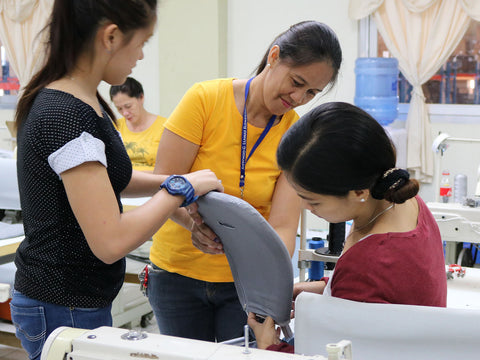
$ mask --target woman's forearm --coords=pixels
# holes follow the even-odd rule
[[[178,208],[178,209],[174,211],[170,217],[170,219],[179,225],[185,228],[186,230],[191,231],[193,226],[193,220],[190,216],[185,208]]]
[[[158,191],[160,186],[165,180],[169,176],[163,175],[155,174],[133,170],[131,179],[129,183],[122,193],[122,197],[143,197],[152,196]]]

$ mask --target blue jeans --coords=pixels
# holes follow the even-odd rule
[[[32,299],[13,289],[13,296],[10,304],[12,320],[16,328],[16,337],[20,339],[22,346],[27,352],[30,359],[40,359],[42,348],[49,334],[57,328],[61,326],[65,326],[84,329],[94,329],[101,326],[112,326],[111,305],[104,308],[79,308],[67,307],[48,303]]]
[[[235,287],[234,282],[218,283],[206,282],[186,277],[175,273],[171,273],[154,266],[154,270],[149,272],[147,290],[147,295],[162,334],[194,339],[219,342],[243,336],[243,328],[247,321],[247,315],[240,304]]]

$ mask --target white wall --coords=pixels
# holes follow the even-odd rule
[[[323,97],[321,101],[334,100],[353,101],[354,91],[354,62],[357,56],[357,23],[347,17],[348,0],[297,0],[293,3],[285,0],[160,0],[158,23],[154,36],[145,46],[145,58],[137,63],[137,67],[133,71],[132,76],[138,79],[144,86],[146,99],[146,108],[153,112],[168,116],[180,99],[183,94],[194,82],[224,76],[243,78],[249,77],[261,59],[274,37],[294,23],[305,20],[315,20],[327,23],[337,34],[342,46],[344,60],[337,85],[330,93]],[[101,93],[108,99],[108,86],[101,84]]]
[[[468,187],[467,195],[470,197],[474,195],[478,177],[478,171],[480,164],[480,143],[476,143],[450,142],[442,158],[439,153],[432,152],[434,159],[440,166],[436,166],[434,172],[434,181],[430,184],[422,183],[420,186],[420,194],[425,201],[435,201],[439,190],[436,183],[443,169],[449,170],[451,175],[450,179],[452,183],[456,174],[463,174],[467,175],[468,181],[467,183]],[[473,138],[480,139],[480,107],[477,105],[450,105],[430,104],[429,107],[432,141],[436,138],[439,133],[446,133],[455,138]],[[400,104],[399,110],[399,118],[402,120],[398,120],[393,124],[398,127],[405,126],[405,120],[407,116],[408,105]]]
[[[313,100],[308,104],[296,110],[302,115],[315,106],[323,102],[335,100],[340,101],[353,102],[355,88],[354,63],[357,56],[358,41],[357,34],[357,22],[348,19],[348,0],[297,0],[293,1],[283,0],[230,0],[228,4],[228,43],[227,70],[228,76],[243,78],[250,77],[275,37],[292,25],[300,21],[309,20],[316,20],[327,24],[336,32],[342,47],[343,61],[336,86],[328,93]],[[328,229],[328,224],[308,212],[308,227],[318,229]]]
[[[338,35],[343,51],[343,62],[337,85],[331,92],[298,110],[302,114],[320,102],[335,100],[353,102],[355,86],[354,64],[358,51],[358,36],[357,23],[348,18],[348,0],[200,0],[160,0],[158,25],[154,36],[145,47],[145,58],[138,63],[132,74],[145,88],[146,108],[153,112],[168,116],[187,89],[196,81],[225,76],[245,78],[250,76],[275,36],[296,22],[304,20],[316,20],[328,24]],[[440,130],[458,137],[480,137],[480,112],[474,107],[471,116],[459,118],[456,114],[440,109],[432,117],[432,140]],[[448,167],[453,175],[460,172],[469,174],[469,192],[474,186],[479,160],[466,154],[479,154],[478,145],[472,145],[466,150],[455,150],[453,146],[446,154],[444,167]],[[10,148],[9,136],[3,121],[13,119],[13,111],[0,111],[0,148]],[[428,184],[421,187],[421,194],[428,202],[433,200],[437,190]],[[100,92],[108,99],[108,86],[101,83]],[[396,121],[396,126],[404,127],[404,122]]]
[[[225,0],[161,0],[159,11],[159,33],[160,51],[157,61],[160,72],[159,102],[161,106],[161,113],[165,116],[169,115],[188,88],[196,82],[224,76],[226,59],[225,48],[225,21],[227,8]]]
[[[454,175],[461,174],[467,175],[467,196],[472,197],[475,193],[476,185],[478,181],[478,172],[480,165],[480,143],[472,143],[450,142],[442,158],[439,153],[434,155],[440,160],[440,165],[435,174],[439,177],[443,169],[449,170],[452,187],[454,182]],[[436,121],[434,116],[432,123],[432,141],[441,132],[447,132],[451,137],[462,138],[473,138],[480,139],[480,122],[473,124],[455,122],[455,117],[451,118],[451,121]],[[425,200],[434,201],[439,190],[433,182],[432,184],[422,184],[420,194]]]
[[[226,62],[226,20],[227,4],[226,0],[160,0],[158,10],[158,21],[154,36],[149,40],[144,49],[144,59],[138,62],[131,75],[143,84],[145,95],[145,107],[148,111],[168,117],[187,89],[195,82],[225,76]],[[102,83],[100,89],[102,96],[109,100],[108,92],[109,88],[108,84]]]
[[[287,29],[291,25],[303,20],[315,20],[326,23],[337,33],[343,52],[343,62],[339,77],[337,86],[326,95],[313,101],[297,111],[302,114],[316,104],[325,101],[335,99],[341,101],[353,102],[354,92],[354,62],[357,56],[357,23],[348,18],[348,0],[295,0],[294,2],[285,0],[233,0],[228,2],[228,75],[241,78],[246,78],[250,76],[262,58],[268,47],[276,36]]]
[[[298,112],[302,114],[320,101],[336,99],[344,101],[353,101],[354,91],[354,76],[353,71],[357,48],[356,22],[349,20],[347,14],[348,0],[297,0],[293,2],[285,0],[160,0],[158,23],[155,34],[145,47],[145,58],[138,62],[131,75],[141,82],[145,91],[145,106],[148,110],[165,116],[169,115],[184,93],[194,82],[219,77],[227,76],[243,78],[248,77],[255,68],[274,37],[294,23],[304,20],[318,20],[326,23],[336,31],[342,45],[344,59],[337,86],[320,99],[316,99]],[[2,120],[13,118],[13,110],[4,114],[0,113],[0,148],[8,145],[4,137],[8,132],[2,130]],[[104,99],[109,100],[107,84],[102,83],[99,89]]]
[[[248,78],[257,66],[273,39],[290,26],[300,21],[315,20],[326,23],[337,33],[343,50],[343,61],[337,84],[330,92],[298,110],[301,115],[320,102],[335,100],[353,102],[354,92],[354,63],[357,56],[357,23],[347,18],[348,0],[338,0],[334,2],[327,0],[296,0],[294,4],[285,0],[162,0],[160,4],[157,31],[145,48],[145,59],[139,62],[132,75],[144,85],[147,109],[165,116],[169,115],[184,93],[194,82],[223,76],[242,78]],[[103,84],[100,91],[108,98],[108,86]]]

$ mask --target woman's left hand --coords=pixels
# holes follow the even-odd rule
[[[279,328],[276,329],[274,320],[270,317],[267,317],[263,323],[257,322],[255,313],[249,312],[247,323],[254,332],[256,338],[257,348],[261,349],[265,349],[272,345],[281,343],[279,338],[281,329]]]
[[[198,212],[198,205],[194,203],[186,207],[187,211],[192,219],[193,223],[190,230],[192,234],[192,244],[197,248],[203,252],[209,254],[224,254],[223,246],[219,240],[217,235],[212,231],[212,229],[205,224],[201,216]]]

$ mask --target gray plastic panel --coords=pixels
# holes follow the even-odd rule
[[[237,292],[245,311],[270,316],[281,326],[289,325],[293,291],[293,270],[290,256],[283,242],[275,231],[257,210],[248,203],[236,197],[227,194],[216,192],[211,192],[198,199],[199,211],[204,221],[220,238],[233,275]]]

